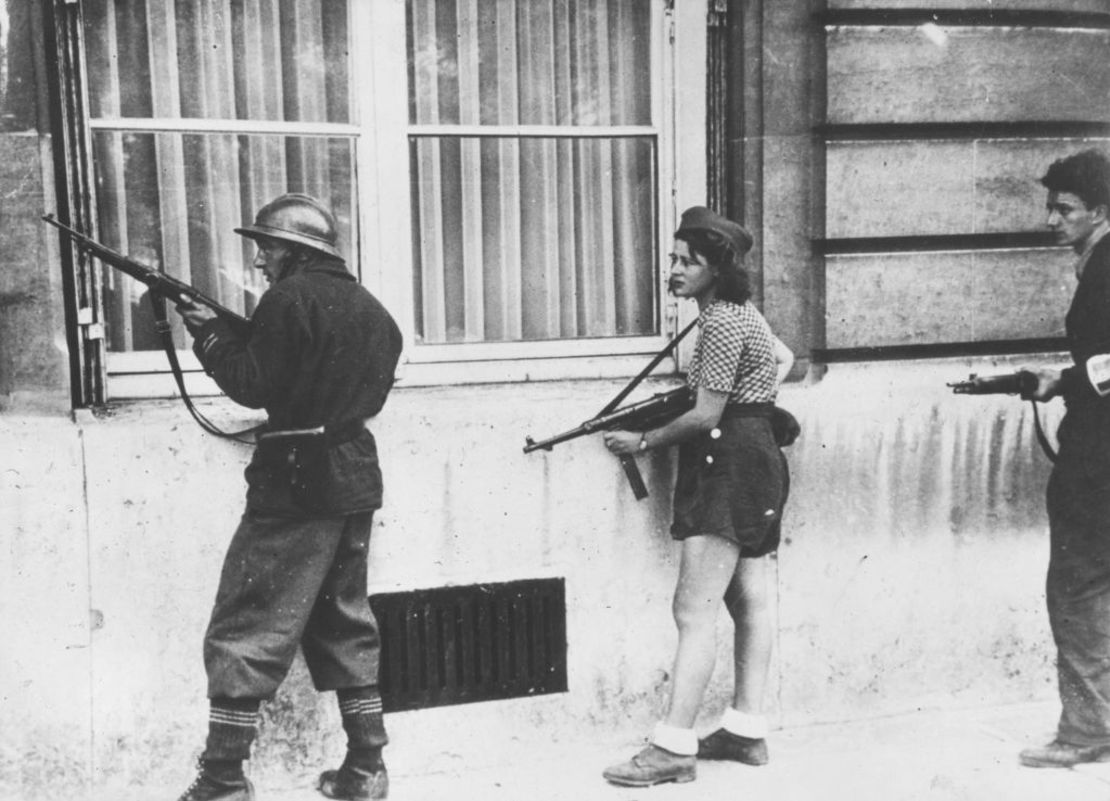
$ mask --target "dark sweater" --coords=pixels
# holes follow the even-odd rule
[[[357,281],[340,260],[322,256],[282,278],[263,294],[253,317],[250,340],[238,339],[221,319],[209,320],[197,333],[194,350],[209,375],[230,398],[245,407],[266,409],[269,430],[312,428],[369,418],[379,413],[392,386],[403,339],[395,322],[378,300]],[[325,513],[338,514],[381,507],[381,478],[374,439],[368,430],[329,450],[331,484]],[[246,471],[249,509],[265,513],[302,516],[291,503],[282,466],[269,464],[257,453]]]

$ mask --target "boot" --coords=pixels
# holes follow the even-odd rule
[[[339,769],[326,771],[319,776],[318,789],[321,794],[328,798],[346,801],[369,801],[373,799],[386,799],[388,795],[388,774],[383,763],[377,771],[371,772],[344,763]]]
[[[198,763],[198,775],[177,801],[254,801],[254,791],[251,782],[239,770],[237,775],[221,775],[202,759]]]

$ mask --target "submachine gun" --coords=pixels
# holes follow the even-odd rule
[[[696,401],[695,393],[688,387],[682,387],[671,391],[655,395],[649,399],[600,414],[567,431],[544,440],[537,442],[530,436],[526,437],[525,454],[540,449],[549,451],[556,445],[582,436],[608,430],[644,431],[665,424],[693,407]],[[647,497],[648,491],[633,456],[624,454],[619,459],[637,500]]]
[[[581,436],[607,430],[617,430],[643,431],[662,425],[694,407],[696,400],[694,392],[687,386],[665,393],[657,394],[646,400],[623,407],[618,406],[634,389],[678,344],[696,326],[696,320],[688,325],[658,353],[652,359],[646,367],[634,378],[594,417],[563,433],[538,442],[528,435],[524,449],[525,454],[538,450],[552,450],[553,446]],[[623,454],[619,459],[637,501],[647,497],[649,493],[633,456]]]
[[[1014,373],[990,376],[979,376],[972,373],[967,380],[947,384],[955,394],[1015,394],[1020,396],[1022,400],[1031,400],[1037,386],[1037,377],[1026,369]]]
[[[1033,409],[1036,437],[1042,450],[1050,461],[1055,462],[1057,457],[1043,430],[1036,401],[1033,396],[1038,386],[1038,377],[1028,370],[1021,370],[1013,373],[988,376],[979,376],[972,373],[967,380],[947,384],[955,394],[1005,394],[1018,395],[1021,399],[1030,401]]]

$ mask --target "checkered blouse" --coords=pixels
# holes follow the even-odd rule
[[[777,393],[777,366],[774,353],[772,332],[764,318],[749,301],[741,305],[724,301],[715,301],[701,311],[698,321],[700,331],[687,376],[687,384],[693,388],[703,387],[715,391],[728,393],[727,404],[770,402],[775,400]]]

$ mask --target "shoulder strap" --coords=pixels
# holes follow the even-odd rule
[[[1043,429],[1040,418],[1038,406],[1035,400],[1029,399],[1033,408],[1035,427],[1035,433],[1039,444],[1042,450],[1051,463],[1055,463],[1057,458],[1057,454],[1052,448]]]
[[[696,319],[688,325],[659,352],[639,374],[635,377],[602,409],[598,416],[606,414],[614,410],[661,362],[665,358],[675,349],[680,341],[698,324]]]
[[[247,444],[253,444],[246,436],[262,429],[264,425],[255,426],[235,432],[228,432],[221,429],[214,424],[197,409],[186,389],[172,336],[172,330],[167,318],[166,299],[162,294],[152,290],[149,294],[154,313],[155,326],[166,354],[171,370],[183,402],[194,419],[209,434]]]

